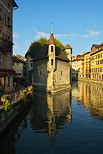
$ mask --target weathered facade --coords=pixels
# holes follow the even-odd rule
[[[1,0],[0,3],[0,92],[9,91],[11,91],[13,88],[13,76],[15,75],[15,71],[12,68],[12,56],[13,50],[12,52],[13,40],[13,21],[12,23],[13,17],[13,9],[18,7],[14,0],[4,0],[6,1]]]
[[[25,55],[26,59],[26,81],[30,86],[32,83],[32,79],[33,65],[32,59],[30,53],[31,52],[27,52]]]
[[[72,79],[77,80],[78,80],[78,77],[81,73],[81,65],[83,58],[83,56],[81,55],[76,55],[78,56],[73,56],[71,61],[72,71]]]
[[[21,59],[20,55],[16,55],[18,56],[12,56],[13,60],[13,68],[16,72],[17,75],[15,76],[21,78],[22,79],[26,79],[26,58],[23,59],[23,55]]]
[[[48,92],[53,92],[67,88],[71,87],[70,86],[70,66],[69,61],[61,51],[58,47],[57,48],[54,42],[54,37],[52,33],[50,36],[50,38],[47,43],[47,45],[46,43],[42,49],[41,49],[37,55],[34,60],[33,69],[33,85],[38,88],[40,89],[44,89]]]

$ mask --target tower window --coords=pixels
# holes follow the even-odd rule
[[[40,77],[42,75],[42,71],[40,71]]]
[[[51,52],[53,52],[53,46],[51,46]]]
[[[61,72],[61,77],[62,75],[62,70]]]
[[[53,65],[53,59],[51,59],[51,65]]]
[[[31,67],[33,67],[33,63],[31,63]]]

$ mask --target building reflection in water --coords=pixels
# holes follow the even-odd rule
[[[76,95],[80,97],[78,97],[79,103],[81,103],[86,107],[88,108],[92,116],[96,116],[96,117],[101,119],[102,121],[103,119],[103,85],[91,83],[79,81],[78,83],[78,87],[76,88],[75,86],[74,91],[72,88],[72,97],[74,98]]]
[[[65,122],[68,126],[71,121],[71,111],[70,94],[70,90],[66,91],[64,91],[53,95],[51,94],[46,94],[48,95],[41,93],[35,93],[34,98],[34,103],[32,108],[31,117],[31,126],[33,130],[35,130],[40,133],[46,133],[50,136],[51,136],[50,140],[54,145],[54,137],[59,130],[59,129],[63,129]]]
[[[15,144],[21,137],[22,131],[27,128],[27,119],[26,114],[27,116],[28,111],[30,108],[26,109],[28,110],[25,110],[26,111],[21,114],[23,115],[21,115],[15,119],[15,120],[10,126],[4,133],[0,138],[0,154],[15,154],[16,152]]]

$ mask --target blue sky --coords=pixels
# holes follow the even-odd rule
[[[28,49],[30,45],[30,43],[36,40],[41,37],[45,37],[49,38],[50,30],[50,24],[52,21],[53,25],[53,30],[54,36],[58,39],[65,45],[68,43],[72,46],[73,50],[73,55],[81,54],[90,50],[92,44],[99,44],[103,42],[103,0],[15,0],[18,5],[19,6],[17,10],[14,10],[14,15],[13,24],[14,28],[13,32],[14,42],[14,54],[20,54],[24,56]]]

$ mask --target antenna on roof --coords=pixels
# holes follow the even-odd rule
[[[53,24],[51,21],[51,28],[50,33],[53,33],[52,23]]]

